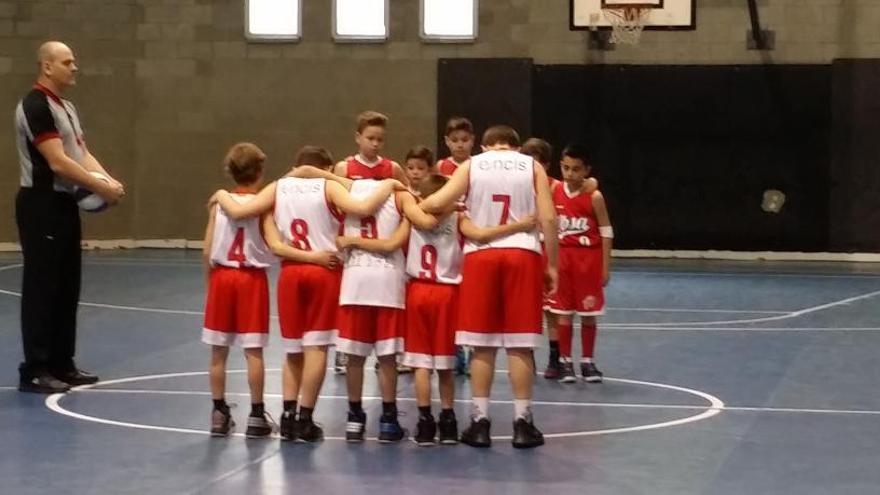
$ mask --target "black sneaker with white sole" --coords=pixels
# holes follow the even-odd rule
[[[534,425],[532,421],[524,418],[519,418],[514,421],[513,428],[513,436],[512,443],[514,448],[522,449],[538,447],[544,444],[544,438],[542,433]]]
[[[435,438],[437,431],[437,425],[432,414],[428,416],[420,416],[417,424],[415,433],[413,437],[414,442],[420,446],[426,447],[435,445]]]
[[[346,441],[350,443],[360,443],[364,441],[365,433],[366,415],[364,412],[356,413],[349,410],[346,426]]]
[[[289,441],[295,441],[297,438],[297,421],[295,417],[295,412],[291,410],[285,410],[282,414],[280,420],[279,432],[282,440]]]
[[[230,410],[227,408],[223,410],[217,409],[216,408],[212,410],[211,421],[211,428],[210,430],[211,436],[218,437],[228,436],[234,428],[235,424],[231,416]]]
[[[561,383],[572,383],[577,382],[577,377],[574,371],[572,362],[568,361],[561,361],[559,364],[559,376],[558,381]]]
[[[296,424],[297,434],[296,441],[302,443],[313,443],[322,441],[324,437],[323,429],[312,420],[308,419],[303,420],[299,419]]]
[[[437,424],[439,444],[444,445],[453,445],[459,443],[457,420],[454,411],[450,414],[445,411],[441,411]]]
[[[581,363],[581,372],[583,380],[590,383],[601,383],[603,380],[603,373],[597,369],[594,363],[591,362],[587,363]]]
[[[274,430],[274,421],[271,420],[267,413],[264,412],[262,415],[256,416],[249,416],[245,433],[245,438],[265,438],[271,435]]]

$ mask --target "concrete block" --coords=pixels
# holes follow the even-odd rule
[[[166,40],[193,40],[196,36],[195,28],[192,24],[182,23],[177,23],[173,24],[161,24],[161,30],[162,38]]]
[[[18,11],[18,4],[11,2],[0,2],[0,18],[5,19],[14,17]]]
[[[222,59],[232,58],[233,59],[242,59],[247,57],[247,47],[246,43],[239,41],[218,41],[213,43],[213,50],[215,58]]]
[[[152,41],[159,40],[162,36],[162,24],[150,23],[146,23],[144,24],[138,24],[135,33],[136,40],[147,41]]]
[[[196,62],[193,60],[137,60],[135,75],[141,78],[164,77],[191,77],[196,75]]]

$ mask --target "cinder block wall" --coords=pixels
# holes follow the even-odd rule
[[[8,116],[0,120],[0,156],[5,156],[6,173],[0,176],[0,241],[15,241],[13,205],[19,177],[12,130],[12,112],[17,100],[27,91],[36,71],[34,52],[41,41],[52,38],[72,45],[82,68],[78,86],[70,94],[82,114],[90,150],[127,184],[129,195],[122,206],[86,220],[86,239],[202,238],[205,197],[226,183],[218,164],[227,147],[238,140],[254,140],[270,155],[268,175],[281,175],[298,147],[308,143],[325,145],[339,158],[353,151],[353,116],[363,109],[378,109],[392,117],[387,154],[399,159],[411,145],[435,143],[436,59],[443,57],[533,57],[537,63],[649,63],[672,64],[785,63],[827,63],[838,57],[880,57],[880,2],[873,0],[760,0],[764,26],[776,31],[777,50],[766,55],[744,49],[749,20],[745,0],[698,0],[698,30],[691,32],[647,32],[641,45],[602,53],[587,49],[587,33],[568,31],[569,0],[481,0],[479,42],[465,45],[424,44],[418,40],[418,1],[391,0],[391,41],[374,45],[334,44],[330,35],[331,9],[329,0],[303,0],[303,41],[289,44],[247,43],[243,36],[244,0],[0,0],[0,106]]]

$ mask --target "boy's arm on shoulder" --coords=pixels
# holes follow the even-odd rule
[[[521,220],[502,225],[487,227],[477,227],[468,216],[462,213],[460,217],[460,231],[466,237],[480,243],[486,243],[515,233],[531,231],[535,229],[537,225],[536,218],[530,215]]]
[[[276,256],[292,261],[306,263],[313,263],[315,258],[315,253],[308,251],[298,249],[284,242],[282,235],[277,226],[273,215],[267,213],[263,215],[262,222],[262,233],[267,245]]]
[[[337,182],[327,182],[326,189],[329,198],[331,202],[344,212],[361,216],[365,216],[373,214],[387,199],[392,192],[394,186],[394,182],[390,180],[386,180],[369,196],[361,201],[351,196],[347,188]]]
[[[336,175],[342,177],[347,177],[347,161],[343,160],[336,163],[333,168],[332,172]]]
[[[415,196],[408,192],[400,191],[396,193],[399,203],[402,207],[403,212],[407,219],[411,222],[413,227],[419,230],[429,230],[434,228],[439,223],[439,219],[435,216],[426,212],[420,208]]]
[[[218,192],[215,196],[219,205],[230,218],[237,220],[257,216],[269,210],[274,206],[276,189],[277,182],[272,182],[264,188],[249,201],[242,204],[233,199],[230,193],[226,192]]]
[[[440,213],[447,207],[457,201],[467,192],[469,177],[470,161],[468,161],[458,167],[449,180],[443,187],[420,203],[421,209],[428,213]]]
[[[337,238],[337,244],[340,249],[350,248],[352,247],[375,253],[384,254],[390,253],[400,248],[408,238],[411,225],[407,218],[402,218],[398,227],[389,239],[377,239],[348,236]]]
[[[392,178],[393,178],[399,181],[403,184],[408,187],[410,186],[410,182],[403,169],[396,161],[391,161],[392,165]]]

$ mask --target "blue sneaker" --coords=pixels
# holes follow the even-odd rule
[[[464,346],[456,346],[455,366],[454,373],[460,376],[469,376],[470,355],[467,352]]]
[[[390,417],[384,415],[380,418],[379,427],[379,434],[378,439],[380,443],[394,443],[399,441],[406,437],[406,432],[400,425],[396,416]]]

